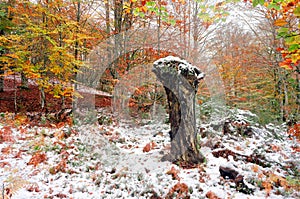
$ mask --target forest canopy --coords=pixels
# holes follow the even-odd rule
[[[169,1],[159,0],[155,1],[145,0],[82,1],[66,1],[62,0],[54,1],[45,0],[33,1],[5,0],[0,3],[0,61],[1,65],[0,76],[0,91],[4,91],[4,78],[17,73],[22,79],[22,88],[28,88],[28,80],[33,81],[37,84],[41,94],[41,110],[47,109],[46,95],[51,95],[63,101],[61,106],[65,107],[66,99],[80,96],[77,91],[78,80],[76,76],[84,71],[92,69],[87,64],[95,47],[106,42],[106,46],[100,46],[106,53],[101,59],[116,59],[106,67],[100,79],[96,88],[111,94],[117,81],[126,75],[133,68],[138,67],[137,73],[148,69],[139,66],[152,63],[159,58],[174,54],[184,58],[205,71],[210,71],[210,64],[215,65],[222,78],[226,95],[226,103],[230,106],[250,110],[260,115],[262,122],[296,120],[299,115],[300,108],[299,53],[299,2],[294,0],[268,0],[238,1],[234,0],[212,3],[202,0],[175,0]],[[126,33],[136,32],[141,29],[151,29],[158,39],[155,47],[149,47],[143,38],[136,38],[142,45],[135,49],[127,50],[132,45],[123,38],[130,37]],[[207,85],[203,84],[199,89],[199,104],[207,101],[210,97],[207,91]],[[149,99],[147,103],[154,104],[153,99]],[[143,93],[144,88],[135,88]],[[169,39],[168,45],[163,44]],[[144,104],[133,99],[137,103]]]

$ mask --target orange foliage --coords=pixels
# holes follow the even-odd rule
[[[13,137],[11,127],[7,126],[5,126],[1,129],[0,130],[0,143],[7,142],[13,142],[15,141]]]
[[[252,169],[252,172],[253,170],[256,174],[259,170],[259,169],[258,165],[253,165],[251,169]]]
[[[47,159],[47,157],[45,153],[41,152],[36,152],[31,158],[27,164],[30,165],[34,165],[35,167],[39,164],[45,162]]]
[[[207,198],[212,199],[220,199],[214,192],[210,191],[208,191],[206,195]]]
[[[289,134],[296,137],[299,141],[300,139],[300,124],[295,124],[295,125],[289,128],[288,130],[288,134]]]
[[[286,191],[295,190],[299,191],[299,186],[295,185],[297,184],[292,184],[285,178],[281,176],[275,174],[271,172],[264,173],[260,172],[257,177],[261,180],[262,186],[265,190],[267,196],[269,196],[273,188],[273,186],[279,187],[283,187]],[[253,165],[252,170],[258,172],[258,168],[257,166],[257,171],[255,165],[254,167]]]
[[[263,186],[267,195],[268,196],[269,196],[272,189],[272,184],[270,180],[267,180],[262,182],[262,186]]]
[[[168,171],[167,172],[166,174],[171,175],[173,179],[175,179],[179,180],[180,179],[178,175],[179,171],[180,170],[178,170],[173,167]]]
[[[143,152],[148,152],[153,149],[157,146],[155,142],[151,141],[153,142],[151,142],[147,144],[146,145],[143,149]]]
[[[173,186],[169,191],[166,197],[164,198],[172,199],[170,198],[174,198],[174,194],[177,193],[176,198],[177,199],[190,198],[189,196],[189,192],[188,187],[185,183],[181,183],[179,182]]]
[[[11,153],[12,151],[12,147],[10,146],[8,146],[1,149],[2,154],[5,154],[6,155]]]

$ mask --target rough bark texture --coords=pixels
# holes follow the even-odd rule
[[[3,92],[4,90],[4,70],[1,69],[1,65],[0,68],[0,92]]]
[[[177,60],[170,61],[166,61],[160,62],[155,62],[153,70],[159,81],[163,83],[167,96],[169,107],[169,117],[171,128],[170,134],[171,140],[171,152],[162,159],[174,162],[183,162],[186,164],[195,164],[203,162],[204,158],[200,152],[196,137],[196,127],[194,117],[195,117],[194,106],[194,98],[197,91],[199,80],[203,78],[203,75],[200,79],[197,74],[201,73],[197,68],[191,68],[194,70],[188,70],[188,67],[184,70],[180,70],[180,66],[183,66],[186,62],[183,63]],[[199,71],[192,71],[197,70]]]

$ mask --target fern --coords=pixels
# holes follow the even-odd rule
[[[21,177],[20,176],[16,176],[16,177],[11,176],[6,180],[5,181],[7,185],[3,184],[2,187],[2,191],[1,189],[2,195],[2,199],[8,199],[12,197],[14,195],[21,189],[25,186],[29,184],[30,184],[30,182],[26,180],[25,180]]]

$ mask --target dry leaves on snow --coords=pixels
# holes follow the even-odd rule
[[[45,153],[43,152],[36,152],[31,158],[27,164],[30,165],[34,165],[35,167],[39,164],[45,162],[47,159],[47,157]]]
[[[154,149],[158,146],[157,145],[156,143],[152,141],[153,142],[151,142],[147,144],[146,145],[143,149],[143,152],[149,152],[149,151]]]

